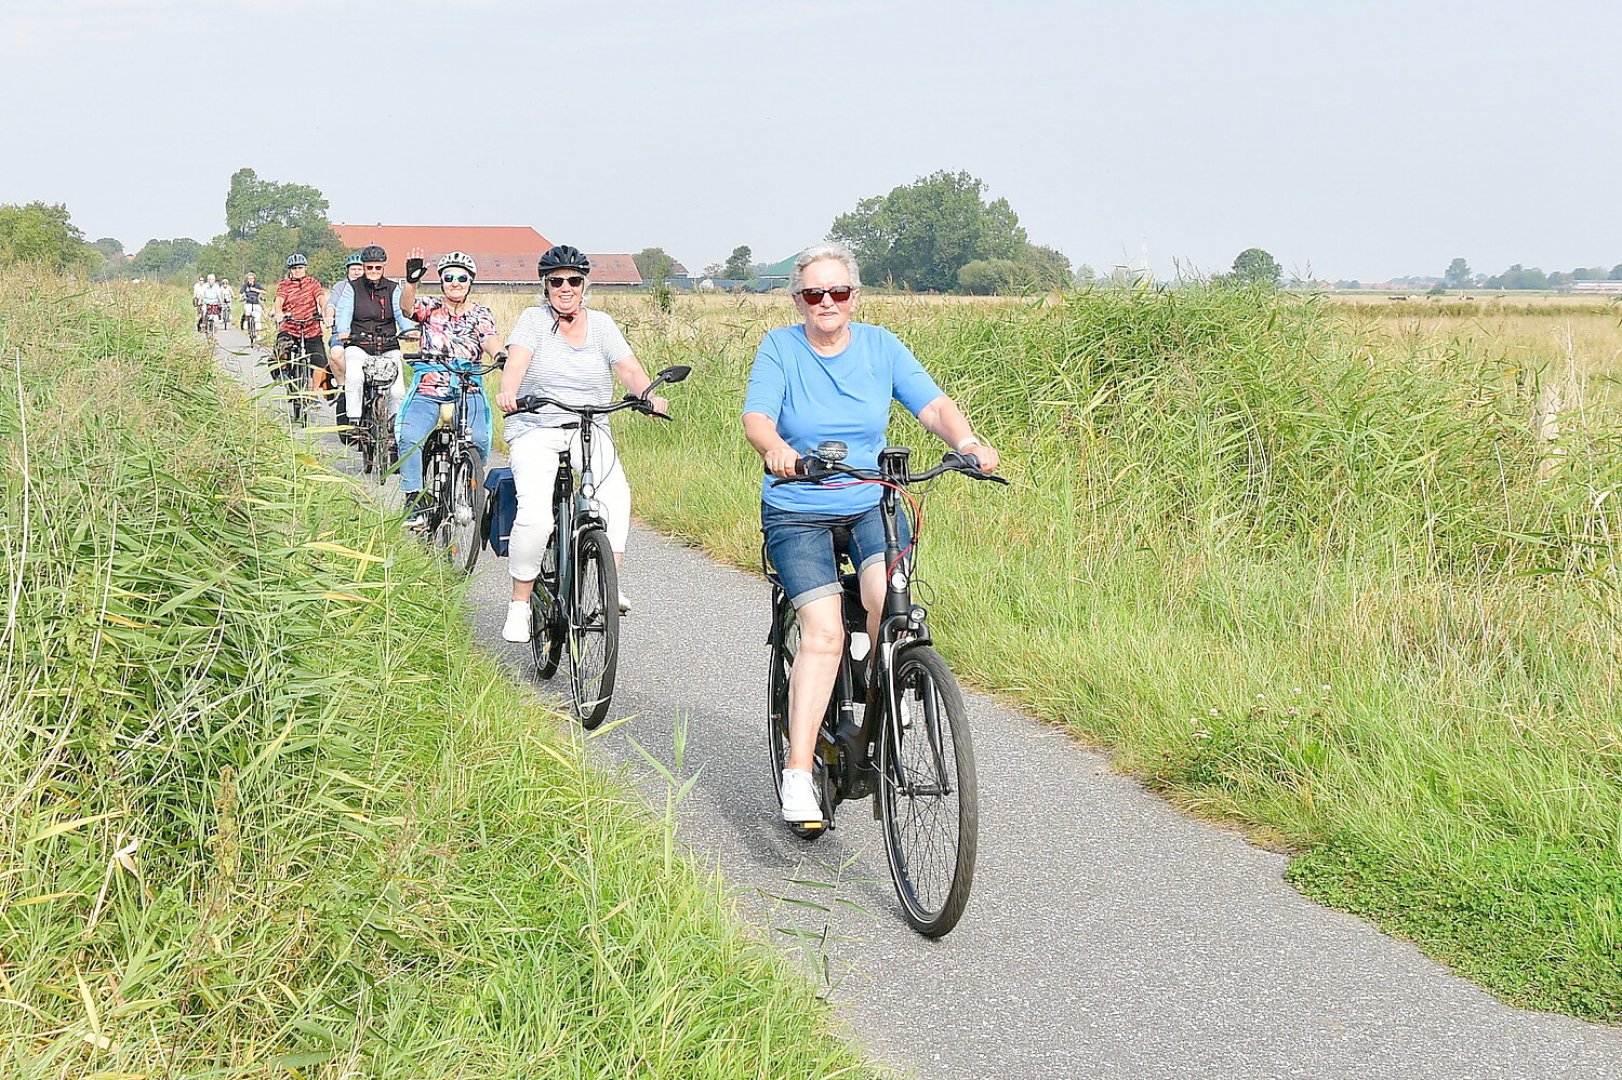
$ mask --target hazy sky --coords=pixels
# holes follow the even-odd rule
[[[1622,2],[1377,2],[980,2],[453,0],[269,0],[261,4],[91,0],[0,0],[0,94],[7,106],[0,202],[64,201],[88,237],[116,236],[132,251],[150,237],[209,237],[223,230],[223,196],[235,168],[320,188],[336,222],[532,225],[553,240],[600,252],[662,246],[695,270],[746,243],[760,260],[775,260],[823,237],[837,213],[938,169],[967,170],[1011,203],[1031,236],[1099,269],[1136,261],[1145,242],[1156,273],[1168,275],[1174,262],[1224,270],[1243,247],[1263,246],[1289,270],[1332,279],[1440,272],[1455,255],[1490,273],[1517,262],[1550,270],[1622,262]]]

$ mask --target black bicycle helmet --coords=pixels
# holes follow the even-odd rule
[[[590,259],[577,249],[567,245],[557,245],[545,252],[538,261],[538,276],[543,279],[550,273],[561,270],[574,269],[585,275],[589,275],[591,268]]]
[[[373,244],[365,246],[360,252],[361,261],[367,263],[381,263],[387,261],[387,253],[381,246]]]

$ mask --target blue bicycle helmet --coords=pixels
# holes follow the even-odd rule
[[[346,266],[350,266],[361,265],[364,260],[359,252],[352,252],[346,260]]]

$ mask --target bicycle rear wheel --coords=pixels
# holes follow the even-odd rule
[[[899,698],[897,714],[887,718],[879,743],[879,804],[892,876],[905,918],[918,932],[931,937],[943,936],[957,924],[969,899],[976,858],[978,817],[976,772],[971,737],[960,691],[944,660],[929,646],[905,650],[896,666],[894,675]]]
[[[619,620],[617,571],[612,551],[605,531],[593,528],[580,535],[575,558],[573,603],[568,625],[573,712],[587,730],[594,729],[605,719],[611,702],[617,666]]]
[[[789,756],[788,724],[789,678],[799,642],[799,629],[792,605],[774,588],[773,620],[769,642],[771,654],[769,658],[767,735],[771,783],[781,806],[781,778]]]
[[[482,543],[480,528],[483,518],[486,493],[484,488],[485,470],[482,453],[474,446],[466,446],[451,464],[439,493],[439,504],[434,513],[438,523],[435,533],[436,540],[452,563],[470,574],[477,560]]]
[[[534,582],[530,601],[532,658],[538,677],[549,680],[556,672],[560,662],[565,633],[563,621],[553,594],[555,582],[539,579]],[[556,566],[556,533],[548,544],[553,566]]]

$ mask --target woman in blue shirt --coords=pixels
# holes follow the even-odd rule
[[[789,287],[803,324],[770,331],[759,346],[750,377],[743,415],[745,434],[770,473],[762,485],[762,525],[769,557],[795,607],[801,637],[789,687],[789,756],[782,780],[782,818],[796,824],[823,820],[810,779],[816,734],[833,685],[844,639],[833,531],[848,527],[852,561],[858,569],[870,640],[875,642],[885,591],[883,526],[878,505],[882,493],[876,485],[773,485],[770,477],[792,477],[797,459],[827,439],[848,444],[847,465],[876,469],[893,398],[902,403],[929,431],[960,452],[975,454],[985,472],[998,468],[998,453],[975,435],[959,407],[942,392],[902,342],[882,327],[851,321],[860,285],[856,258],[841,245],[808,248],[796,258]]]

